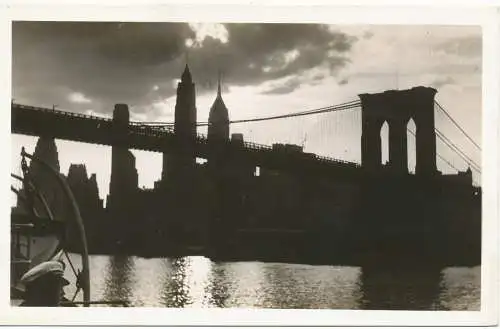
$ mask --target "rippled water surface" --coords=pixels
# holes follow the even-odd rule
[[[380,269],[365,269],[356,267],[322,266],[254,262],[237,262],[217,263],[203,257],[164,258],[148,259],[136,257],[90,256],[91,280],[91,300],[126,300],[133,306],[186,307],[300,308],[309,309],[375,309],[480,310],[480,267],[468,268],[451,268],[424,271],[420,270]],[[75,290],[74,285],[65,287],[68,296],[72,297]],[[71,281],[75,280],[68,265],[66,277]],[[72,255],[73,263],[79,267],[79,255]]]

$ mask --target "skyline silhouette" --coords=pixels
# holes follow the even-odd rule
[[[299,24],[291,25],[293,33],[286,30],[287,25],[265,24],[237,24],[233,25],[172,23],[160,24],[147,23],[107,24],[88,22],[77,23],[15,22],[13,26],[13,98],[16,102],[51,107],[55,103],[58,109],[108,116],[115,103],[125,103],[133,94],[138,96],[130,101],[131,120],[172,122],[175,98],[171,91],[179,79],[188,49],[192,75],[197,87],[196,105],[198,121],[207,121],[210,107],[216,97],[217,71],[223,71],[223,98],[231,119],[237,119],[289,113],[354,100],[359,93],[381,91],[385,89],[402,89],[419,84],[428,84],[439,88],[437,99],[476,141],[480,144],[481,100],[481,33],[479,27],[399,26],[397,30],[389,26],[330,26]],[[230,133],[243,133],[246,139],[265,144],[277,142],[304,145],[306,151],[353,161],[360,158],[359,142],[360,116],[339,113],[328,126],[328,118],[318,116],[299,121],[258,123],[230,126]],[[105,199],[109,185],[111,150],[100,146],[92,146],[57,140],[62,171],[67,174],[70,164],[85,164],[89,173],[96,173],[101,198]],[[133,150],[139,174],[139,186],[151,188],[161,176],[162,160],[160,155]],[[302,49],[305,41],[318,53],[324,52],[322,42],[333,40],[333,56],[340,69],[331,71],[328,65],[332,60],[328,56],[317,58],[311,68],[303,69],[303,56],[314,56]],[[167,26],[170,32],[165,37],[176,41],[176,56],[154,52],[151,56],[148,49]],[[267,43],[243,56],[242,43],[260,37],[285,39],[282,46]],[[447,131],[476,163],[480,163],[480,154],[452,127]],[[240,71],[223,66],[244,66],[253,60],[260,60],[260,71],[249,68],[254,74],[252,79],[241,80]],[[36,139],[29,137],[12,135],[12,159],[22,144],[33,151]],[[99,80],[90,72],[105,69],[107,82],[95,96],[89,88]],[[74,51],[81,51],[81,55],[71,57],[71,62],[88,73],[73,75],[68,65],[68,56],[74,55]],[[109,43],[107,37],[128,35],[143,36],[143,41],[118,39]],[[33,66],[29,56],[22,50],[28,46],[44,65]],[[266,65],[272,63],[280,67],[279,59],[288,65],[272,75]],[[136,55],[123,49],[134,49],[134,42],[146,42]],[[103,44],[93,47],[97,34],[105,32]],[[191,38],[199,43],[189,48],[182,43]],[[149,100],[151,105],[140,107],[137,102],[140,98]],[[334,129],[336,134],[327,131],[335,126],[335,119],[344,123]],[[419,62],[400,56],[401,49]],[[451,170],[438,160],[438,167],[444,171]],[[150,61],[155,72],[142,65]],[[64,53],[59,50],[63,46],[70,50]],[[345,57],[350,60],[344,63],[338,59]],[[461,170],[466,170],[465,164],[458,164]],[[108,101],[100,99],[101,95],[107,95]],[[48,75],[54,69],[59,75]],[[204,132],[207,127],[200,127],[197,131]],[[128,94],[132,85],[136,92]],[[159,49],[170,44],[158,44]]]

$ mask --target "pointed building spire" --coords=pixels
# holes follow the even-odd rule
[[[192,77],[189,68],[189,56],[188,49],[185,49],[185,54],[184,52],[185,60],[185,67],[183,72],[181,76],[181,81],[186,82],[192,82]]]
[[[222,82],[221,84],[222,77],[221,70],[218,70],[218,78],[217,95],[211,108],[209,112],[209,123],[208,132],[207,136],[208,140],[217,139],[229,140],[229,121],[228,110],[225,105],[221,95],[222,91]]]
[[[218,73],[218,82],[217,97],[221,97],[221,71],[219,68]]]
[[[181,81],[184,82],[192,82],[192,79],[190,71],[187,62],[183,73],[181,77]]]

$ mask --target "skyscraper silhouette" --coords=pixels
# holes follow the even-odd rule
[[[208,131],[208,141],[215,140],[227,141],[229,138],[229,119],[228,110],[222,98],[221,89],[221,78],[219,72],[218,82],[218,86],[217,95],[215,100],[210,110],[208,122],[209,122]]]
[[[180,153],[171,156],[163,155],[163,161],[162,176],[163,182],[170,177],[182,180],[193,175],[196,159],[193,148],[197,133],[196,128],[196,122],[197,118],[196,111],[196,102],[195,87],[187,63],[177,88],[177,96],[175,110],[175,118],[174,129]]]

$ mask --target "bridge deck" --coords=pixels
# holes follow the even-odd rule
[[[131,122],[125,129],[114,123],[113,119],[84,114],[11,103],[12,121],[11,125],[12,133],[36,136],[49,136],[59,139],[96,144],[113,146],[120,145],[128,148],[155,152],[170,153],[183,153],[183,148],[178,141],[172,128],[146,125],[136,122]],[[194,151],[196,156],[202,158],[208,158],[211,150],[215,147],[227,156],[258,166],[274,169],[298,170],[303,172],[310,171],[331,172],[343,176],[359,172],[361,165],[354,163],[309,153],[295,152],[288,152],[281,150],[274,150],[271,146],[244,141],[243,145],[230,142],[225,142],[209,145],[206,135],[198,134],[195,141],[190,145]],[[186,146],[186,142],[181,145]]]

